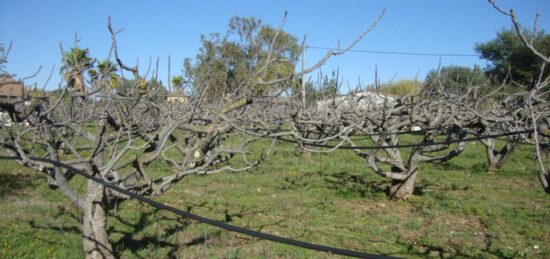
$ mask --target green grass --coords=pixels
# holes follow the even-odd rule
[[[550,258],[550,197],[542,191],[536,178],[537,167],[530,146],[522,146],[496,175],[487,173],[484,149],[479,143],[468,145],[462,155],[444,164],[423,164],[417,183],[416,195],[408,200],[396,201],[389,200],[385,192],[388,181],[370,172],[363,161],[350,150],[342,150],[328,154],[301,155],[291,144],[280,144],[275,155],[270,157],[259,169],[242,173],[224,173],[206,176],[189,176],[168,193],[154,199],[185,210],[240,226],[309,242],[374,253],[381,253],[410,258],[441,257],[512,258],[517,257]],[[110,237],[117,254],[123,258],[203,258],[207,255],[212,258],[334,258],[334,256],[261,240],[200,224],[129,200],[112,212],[109,221]],[[48,189],[42,175],[20,167],[12,162],[0,161],[0,258],[81,258],[80,214],[59,192]],[[82,192],[85,188],[85,182],[77,178],[72,184]],[[167,169],[165,164],[155,164],[157,170]]]

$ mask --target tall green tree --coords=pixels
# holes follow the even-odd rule
[[[534,53],[524,46],[514,29],[504,29],[497,33],[496,38],[485,43],[480,43],[476,44],[475,49],[483,59],[489,60],[490,64],[486,71],[501,81],[507,77],[509,70],[512,79],[520,84],[529,85],[533,84],[540,74],[542,63],[540,59]],[[537,50],[547,56],[550,55],[550,35],[542,31],[534,32],[530,30],[524,30],[523,32]],[[547,66],[544,71],[544,77],[548,76],[550,72],[550,67]]]
[[[317,87],[317,95],[321,98],[332,98],[338,95],[338,91],[340,82],[339,73],[338,71],[332,71],[331,76],[330,78],[328,75],[321,76],[321,79],[319,84]]]
[[[69,52],[64,53],[61,70],[65,80],[67,80],[67,86],[75,91],[84,92],[86,87],[85,84],[85,80],[84,76],[86,71],[92,68],[95,60],[90,57],[88,49],[82,49],[77,47],[73,47]]]
[[[339,85],[341,81],[338,70],[333,70],[330,75],[321,73],[318,75],[318,79],[314,82],[309,81],[305,82],[306,107],[311,107],[316,105],[318,101],[329,99],[336,97],[339,93]],[[291,87],[291,95],[298,97],[301,101],[302,89],[302,85],[300,80],[295,80],[293,85]]]
[[[7,62],[7,51],[5,47],[4,48],[4,44],[0,43],[0,75],[4,74],[8,74],[7,73],[5,70],[5,65]]]
[[[438,70],[431,70],[426,77],[424,84],[424,89],[430,91],[437,92],[442,86],[448,91],[455,94],[462,94],[466,93],[469,87],[478,86],[483,86],[482,90],[487,91],[489,87],[487,78],[481,68],[477,66],[473,68],[460,66],[446,66]]]
[[[207,97],[211,100],[222,99],[234,94],[264,95],[288,86],[283,85],[270,88],[258,86],[255,82],[259,79],[267,80],[289,75],[294,72],[296,60],[300,47],[295,37],[283,31],[277,34],[278,29],[262,24],[259,19],[235,16],[229,20],[229,28],[224,36],[214,33],[207,36],[201,36],[202,46],[193,66],[188,58],[184,65],[187,75],[192,77],[193,89],[197,92],[206,92]],[[276,40],[272,42],[276,34]]]
[[[107,59],[105,59],[97,64],[96,69],[92,69],[88,70],[88,73],[93,82],[98,83],[100,88],[101,86],[103,94],[107,94],[117,87],[119,83],[120,77],[117,73],[119,67],[114,63]]]

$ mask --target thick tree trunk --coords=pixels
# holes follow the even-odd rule
[[[407,177],[403,180],[398,180],[396,179],[392,180],[390,188],[390,197],[395,200],[400,200],[405,199],[413,194],[416,181],[416,175],[417,177],[419,172],[418,167],[419,162],[420,164],[420,153],[416,151],[411,155],[408,164],[406,168],[407,172],[406,173]],[[392,167],[392,171],[399,170],[398,168]]]
[[[419,150],[415,150],[411,155],[407,167],[405,167],[406,171],[405,175],[407,176],[405,179],[401,180],[396,179],[392,180],[389,192],[390,197],[397,200],[404,199],[412,195],[414,191],[416,178],[419,173],[419,164],[421,159]],[[392,167],[392,171],[402,171],[396,167]]]
[[[412,195],[414,191],[415,185],[415,180],[418,173],[419,172],[413,172],[407,179],[403,180],[392,180],[389,192],[390,197],[393,199],[399,200],[400,199],[404,199]]]
[[[487,157],[488,167],[488,172],[494,173],[495,172],[499,169],[497,165],[499,160],[497,156],[498,154],[495,150],[495,144],[494,139],[484,139],[486,140],[481,140],[481,142],[485,147]]]
[[[493,173],[499,170],[508,159],[511,155],[515,149],[516,143],[511,141],[507,142],[505,146],[500,150],[495,150],[495,139],[488,139],[486,140],[482,140],[482,142],[486,148],[486,151],[488,163],[488,172]]]
[[[502,166],[504,164],[505,158],[498,152],[492,149],[487,148],[486,151],[487,155],[488,167],[488,172],[490,173],[494,173],[498,171]]]
[[[546,193],[550,194],[550,175],[548,174],[544,174],[542,171],[539,175],[539,181],[540,181],[543,188]]]
[[[87,259],[106,259],[115,258],[113,254],[112,247],[108,238],[107,229],[107,223],[108,209],[103,188],[95,182],[89,180],[88,183],[87,198],[86,205],[84,209],[83,232],[83,248]]]

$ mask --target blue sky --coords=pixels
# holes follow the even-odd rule
[[[299,37],[307,36],[307,45],[336,48],[338,41],[343,47],[366,29],[386,5],[387,13],[380,23],[355,49],[365,50],[431,53],[474,54],[474,44],[491,40],[501,28],[510,27],[509,19],[498,13],[485,0],[443,1],[439,0],[395,1],[389,0],[353,1],[349,0],[331,1],[299,1],[295,0],[263,1],[128,1],[86,1],[0,0],[0,43],[14,42],[6,69],[20,78],[33,74],[39,66],[44,66],[38,76],[26,81],[28,85],[37,82],[39,88],[44,85],[51,69],[55,65],[54,75],[47,88],[57,88],[60,81],[59,69],[61,57],[59,47],[60,41],[67,50],[73,45],[74,35],[78,33],[80,47],[89,48],[91,55],[99,59],[107,58],[111,42],[106,26],[107,16],[111,16],[115,28],[125,28],[118,38],[120,54],[127,64],[132,65],[139,59],[141,71],[145,71],[150,58],[160,58],[160,77],[165,83],[167,76],[167,56],[172,55],[172,74],[180,72],[184,57],[194,58],[200,46],[200,35],[226,31],[229,18],[235,15],[258,17],[266,24],[278,26],[286,9],[288,16],[284,30]],[[338,66],[347,84],[354,88],[359,78],[366,84],[374,82],[374,71],[376,66],[381,81],[416,78],[422,80],[429,71],[440,65],[485,66],[486,62],[476,57],[450,57],[391,55],[360,53],[348,53],[343,56],[334,57],[322,68],[323,72],[329,72]],[[504,9],[515,8],[521,23],[531,27],[536,10],[540,10],[539,27],[550,32],[550,0],[496,0]],[[306,53],[306,64],[311,64],[325,54],[324,50],[308,49]]]

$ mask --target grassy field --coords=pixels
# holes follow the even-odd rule
[[[520,257],[537,258],[550,258],[550,197],[542,191],[536,179],[536,166],[530,146],[521,146],[499,173],[491,174],[486,173],[486,160],[484,150],[480,144],[469,144],[462,155],[445,164],[422,164],[415,197],[402,201],[390,201],[385,192],[388,181],[369,172],[363,161],[350,150],[342,150],[328,154],[300,155],[291,144],[280,144],[275,155],[270,157],[259,169],[243,173],[188,177],[167,194],[154,199],[194,213],[249,228],[304,241],[373,253],[381,253],[408,258],[441,257],[510,258]],[[333,258],[335,256],[264,241],[197,223],[129,200],[114,210],[109,219],[110,237],[117,254],[122,258]],[[10,162],[0,161],[0,258],[82,258],[80,227],[80,214],[61,193],[49,190],[43,176]],[[73,184],[78,189],[85,190],[85,182],[78,178]],[[154,166],[159,170],[165,169],[166,165],[159,163]]]

